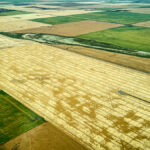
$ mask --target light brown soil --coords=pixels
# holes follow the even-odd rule
[[[42,26],[52,26],[47,24],[37,22],[29,21],[14,21],[12,22],[1,22],[0,25],[0,31],[3,32],[12,32],[12,31],[25,29],[32,28],[36,28]]]
[[[46,45],[42,44],[32,44],[30,45],[7,49],[0,51],[0,88],[10,95],[57,127],[58,128],[73,138],[78,142],[91,149],[98,150],[102,149],[115,150],[125,149],[128,150],[134,149],[147,150],[150,148],[150,116],[150,108],[149,104],[150,100],[150,75],[142,72],[116,65],[111,63],[98,60]]]
[[[131,12],[138,13],[150,14],[150,8],[129,8],[128,10]]]
[[[20,33],[42,33],[53,34],[65,36],[77,36],[79,35],[97,31],[104,30],[111,28],[114,28],[122,25],[118,24],[117,24],[102,22],[92,21],[88,20],[90,21],[84,21],[68,23],[56,25],[54,25],[50,27],[44,27],[29,29],[25,30],[15,31],[13,32]]]
[[[4,150],[86,150],[86,148],[85,148],[76,142],[72,139],[57,128],[52,125],[49,123],[45,123],[23,134],[8,142],[1,146],[3,149]]]
[[[149,58],[145,58],[139,57],[128,55],[116,53],[100,50],[93,49],[91,48],[87,48],[80,46],[76,46],[60,45],[53,45],[53,46],[64,49],[69,51],[76,52],[80,54],[81,54],[92,57],[96,58],[110,62],[114,63],[127,67],[142,71],[150,73],[150,60]]]
[[[134,24],[136,26],[137,26],[150,27],[150,21],[145,21],[147,22],[142,22]]]

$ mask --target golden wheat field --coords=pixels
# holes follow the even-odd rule
[[[142,72],[119,66],[111,63],[98,60],[49,46],[41,44],[30,44],[30,45],[7,49],[0,50],[0,88],[43,117],[64,132],[89,149],[99,150],[108,149],[116,150],[125,149],[137,149],[148,150],[150,147],[150,112],[149,108],[150,98],[150,75]]]
[[[88,48],[80,46],[66,45],[57,44],[53,44],[54,47],[59,47],[57,48],[65,49],[65,50],[77,53],[87,56],[102,60],[110,62],[123,66],[137,70],[145,72],[150,73],[150,60],[149,58],[139,57],[128,55],[121,54],[97,49]]]

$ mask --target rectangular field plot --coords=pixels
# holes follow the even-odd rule
[[[1,22],[0,25],[0,31],[5,32],[11,32],[17,30],[21,30],[26,29],[39,27],[44,26],[50,26],[50,25],[42,23],[30,21],[24,20],[22,21],[17,21],[5,22]]]
[[[150,35],[150,29],[148,28],[142,27],[138,27],[134,26],[132,27],[122,26],[124,27],[119,27],[102,31],[95,32],[79,36],[78,37],[82,39],[89,40],[93,40],[94,38],[94,41],[102,43],[109,46],[113,48],[114,47],[119,47],[123,49],[123,48],[131,50],[137,50],[141,51],[150,52],[150,41],[149,43]]]
[[[102,21],[114,23],[123,24],[131,24],[139,22],[146,21],[150,20],[150,14],[144,14],[128,12],[93,12],[95,13],[90,13],[74,15],[65,16],[65,17],[63,16],[47,18],[36,19],[32,21],[44,22],[42,23],[53,24],[59,24],[73,22],[79,21],[88,20]]]
[[[145,148],[150,147],[150,103],[150,74],[145,73],[110,63],[98,60],[77,54],[53,47],[42,44],[31,44],[31,45],[15,48],[5,49],[4,51],[0,51],[0,88],[4,90],[20,101],[23,104],[47,120],[79,142],[93,150],[110,149],[108,150],[135,149],[145,150]]]
[[[122,25],[118,24],[114,24],[112,23],[100,22],[92,21],[88,20],[90,21],[84,21],[68,23],[62,24],[54,25],[50,27],[43,27],[30,29],[24,30],[14,31],[17,33],[41,33],[52,34],[66,36],[77,36],[79,35],[97,31],[104,30],[111,28],[114,28]]]
[[[33,112],[29,109],[4,92],[0,90],[0,144],[2,144],[19,135],[41,124],[45,122],[43,118],[40,117]]]

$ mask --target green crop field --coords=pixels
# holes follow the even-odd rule
[[[48,18],[42,18],[32,20],[35,21],[50,24],[59,24],[73,22],[85,20],[89,20],[102,21],[115,23],[124,24],[133,24],[139,22],[147,21],[150,20],[150,14],[145,14],[135,13],[124,11],[106,11],[104,12],[98,12],[82,14],[75,15],[63,16],[54,17]]]
[[[16,100],[4,92],[2,91],[0,91],[0,144],[2,144],[15,137],[31,129],[45,122],[45,120],[36,114]]]
[[[87,40],[93,40],[97,42],[104,43],[110,45],[118,46],[122,48],[129,49],[138,50],[143,51],[150,52],[150,40],[149,42],[150,36],[150,28],[142,27],[130,26],[132,27],[126,26],[121,26],[123,27],[119,27],[106,30],[102,31],[95,32],[83,35],[78,36],[77,38]]]
[[[74,15],[70,15],[68,16],[61,16],[55,17],[45,18],[33,19],[33,21],[42,22],[43,23],[56,25],[54,24],[61,24],[65,23],[74,22],[86,20],[88,20],[81,17]]]
[[[16,10],[16,11],[2,12],[0,12],[0,16],[8,16],[15,15],[24,14],[28,14],[32,12],[19,11]]]

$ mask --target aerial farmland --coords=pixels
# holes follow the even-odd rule
[[[145,0],[141,1],[137,0],[90,0],[86,1],[78,0],[59,0],[55,1],[49,0],[27,0],[23,1],[15,0],[0,0],[0,150],[150,150],[150,8],[150,0]]]

